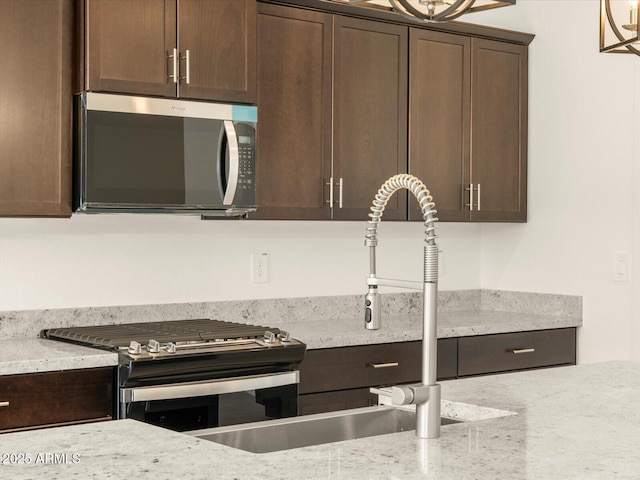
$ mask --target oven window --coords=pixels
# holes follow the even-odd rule
[[[202,397],[195,397],[184,399],[173,399],[131,403],[127,405],[127,418],[132,418],[176,431],[185,431],[296,416],[298,412],[298,386],[294,384],[264,389]]]

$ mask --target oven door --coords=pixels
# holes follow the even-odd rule
[[[192,382],[179,383],[120,389],[119,418],[131,418],[177,431],[184,431],[295,416],[298,414],[298,393],[299,371],[284,372]]]

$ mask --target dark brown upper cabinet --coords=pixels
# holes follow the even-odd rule
[[[422,180],[433,195],[440,220],[464,221],[469,219],[469,209],[466,205],[465,187],[470,183],[470,71],[471,41],[469,37],[411,28],[410,37],[410,53],[409,162],[409,172]],[[423,218],[417,202],[409,202],[410,220],[419,220]]]
[[[0,5],[0,42],[3,46],[3,65],[4,73],[0,89],[0,216],[71,216],[71,130],[72,118],[71,107],[73,59],[73,32],[74,6],[72,0],[1,0]]]
[[[411,57],[409,127],[409,172],[421,178],[433,194],[439,219],[447,221],[526,221],[527,143],[527,46],[412,28],[410,35],[410,52]],[[416,220],[422,219],[417,204],[410,203],[409,219]]]
[[[256,0],[220,0],[212,1],[190,0],[86,0],[84,32],[85,41],[83,90],[247,103],[256,103]]]
[[[408,44],[408,29],[404,26],[340,16],[334,16],[333,149],[334,219],[366,220],[374,197],[381,185],[392,176],[407,171]],[[384,212],[384,219],[405,220],[407,215],[407,191],[400,191],[390,198]]]
[[[260,114],[258,126],[258,210],[251,218],[276,219],[342,219],[365,220],[377,189],[389,176],[406,171],[406,156],[408,27],[282,6],[260,3],[259,7],[258,34],[258,107]],[[406,219],[406,195],[398,194],[388,203],[384,218]]]
[[[325,202],[325,184],[331,176],[331,89],[332,67],[332,16],[329,14],[260,3],[258,19],[258,106],[259,112],[258,135],[257,199],[258,209],[250,218],[301,219],[331,219],[331,209]]]
[[[474,206],[470,213],[471,221],[527,221],[527,186],[528,48],[524,46],[483,39],[472,39],[472,96],[471,163],[472,167],[471,184],[475,184]]]

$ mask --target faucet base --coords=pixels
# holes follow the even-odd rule
[[[426,401],[416,404],[416,436],[420,438],[430,439],[439,438],[440,434],[441,420],[440,415],[441,393],[441,389],[439,384],[423,386],[423,388],[428,390],[428,397]]]

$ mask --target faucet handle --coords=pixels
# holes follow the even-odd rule
[[[406,386],[393,386],[391,389],[391,400],[394,405],[406,405],[413,404],[415,399],[415,392],[410,387]]]
[[[390,398],[393,405],[406,405],[422,403],[428,399],[431,387],[418,383],[416,384],[403,385],[381,388],[370,388],[371,393]]]

